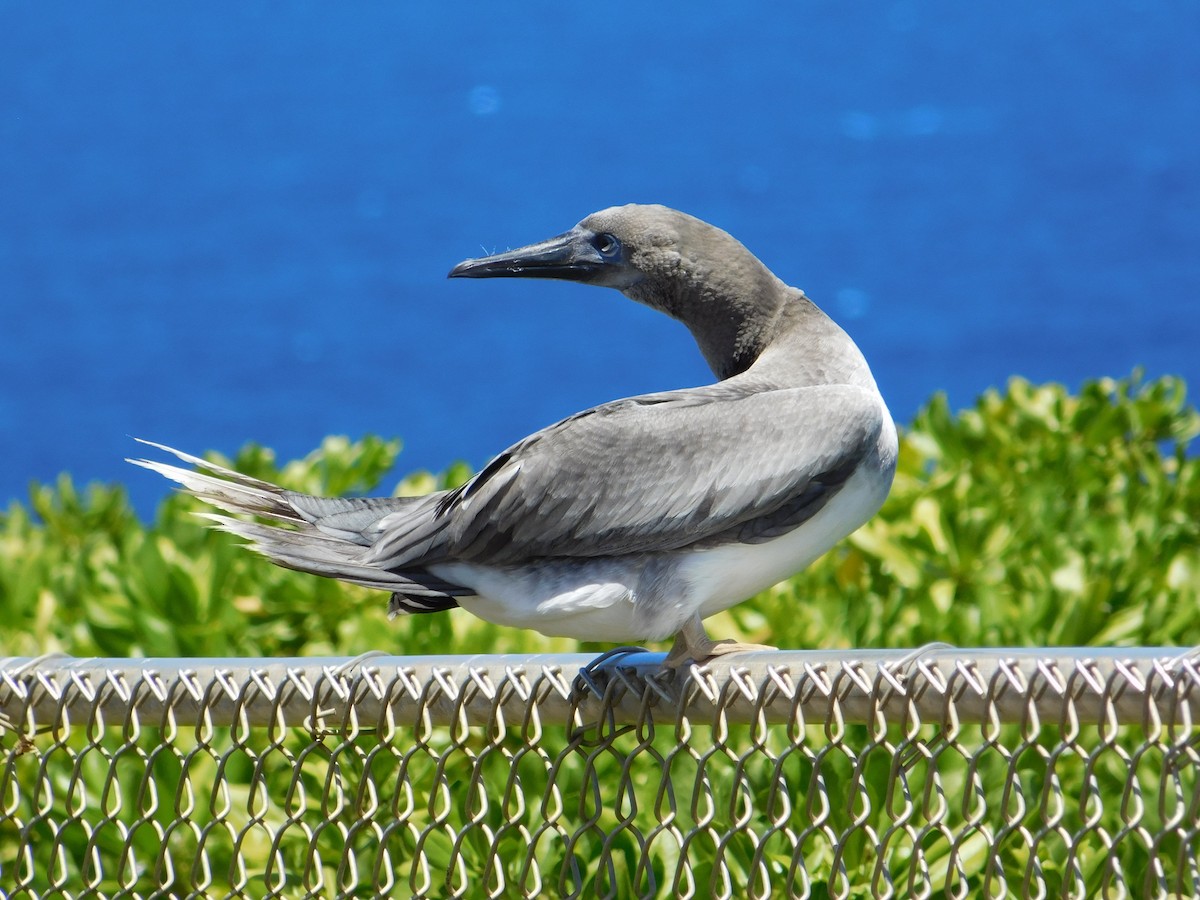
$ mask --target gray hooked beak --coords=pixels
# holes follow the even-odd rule
[[[467,277],[474,278],[507,277],[552,278],[587,283],[617,286],[621,282],[627,282],[627,269],[622,244],[612,235],[598,234],[579,225],[567,232],[544,241],[506,252],[461,262],[450,271],[448,277]]]

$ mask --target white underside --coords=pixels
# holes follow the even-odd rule
[[[877,472],[866,473],[861,470],[853,475],[840,492],[818,514],[798,528],[771,541],[758,544],[736,544],[694,553],[684,564],[685,577],[700,590],[703,598],[698,609],[702,618],[713,615],[781,582],[805,568],[872,517],[885,499],[890,486],[891,474],[883,481]]]
[[[482,619],[500,624],[533,629],[547,635],[599,641],[661,640],[675,634],[697,611],[703,619],[740,602],[796,574],[869,519],[879,509],[890,487],[895,450],[895,431],[889,428],[879,441],[885,455],[860,468],[823,510],[798,528],[775,539],[757,544],[731,544],[714,549],[677,551],[667,592],[654,598],[638,597],[639,577],[650,556],[549,561],[533,566],[499,568],[464,562],[447,563],[429,567],[435,575],[474,589],[478,596],[458,598],[461,606]]]

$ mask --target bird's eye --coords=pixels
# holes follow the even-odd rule
[[[620,241],[614,235],[607,233],[597,234],[594,240],[593,245],[599,254],[606,258],[614,258],[619,254],[621,247]]]

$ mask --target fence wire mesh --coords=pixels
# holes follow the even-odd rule
[[[661,654],[629,653],[592,666],[585,656],[224,660],[0,659],[0,893],[9,897],[929,897],[1192,897],[1200,893],[1200,655],[1161,649],[1002,651],[931,647],[915,651],[754,653],[674,673],[660,671]]]

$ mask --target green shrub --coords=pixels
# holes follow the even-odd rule
[[[904,433],[895,488],[879,516],[804,573],[717,618],[709,631],[792,647],[913,646],[936,640],[968,645],[1200,644],[1200,459],[1187,455],[1200,423],[1177,379],[1088,383],[1078,394],[1016,380],[955,416],[937,396]],[[0,647],[9,655],[194,656],[354,655],[374,649],[406,654],[568,651],[578,644],[482,623],[463,611],[386,621],[384,595],[275,567],[194,517],[204,507],[180,493],[166,499],[149,527],[135,517],[121,488],[92,485],[80,494],[65,475],[54,487],[34,487],[28,506],[13,503],[0,521]],[[64,864],[78,866],[92,847],[107,860],[119,859],[123,834],[107,818],[118,808],[123,822],[140,816],[139,773],[143,755],[95,752],[91,729],[31,739],[1,732],[10,767],[26,788],[9,798],[17,817],[0,821],[0,872],[21,871],[24,838],[44,881],[57,842],[70,849]],[[553,774],[570,798],[568,816],[596,817],[573,848],[589,884],[600,875],[601,845],[611,841],[628,865],[614,869],[615,889],[629,894],[642,844],[618,823],[625,806],[606,807],[587,785],[620,784],[627,761],[645,749],[643,731],[628,729],[603,753],[585,742]],[[306,459],[278,467],[271,451],[252,446],[221,464],[314,494],[374,491],[397,457],[398,441],[328,439]],[[1085,777],[1107,792],[1101,821],[1090,804],[1059,811],[1073,833],[1094,828],[1124,834],[1123,766],[1066,753],[1062,759],[1029,753],[1021,767],[1028,798],[1040,797],[1047,761],[1055,760],[1054,783],[1064,797],[1083,797]],[[252,757],[229,747],[232,731],[223,726],[205,735],[206,752],[191,753],[200,732],[180,731],[147,768],[155,785],[175,785],[185,776],[202,798],[217,778],[213,747],[228,755],[220,778],[240,809],[251,809]],[[1008,809],[1007,756],[994,748],[969,763],[952,752],[935,764],[913,757],[905,778],[915,797],[926,796],[933,767],[950,797],[964,794],[970,764],[988,795],[950,810],[947,827],[959,828],[971,808]],[[668,726],[657,733],[651,759],[673,759],[670,780],[679,802],[675,826],[688,831],[700,760],[718,794],[712,809],[730,811],[738,761],[721,754],[678,753],[678,738]],[[192,859],[201,832],[222,892],[237,872],[232,836],[202,802],[168,838],[172,859]],[[515,765],[531,798],[546,778],[544,764],[582,736],[547,731],[534,754],[521,756],[522,733],[512,730],[510,751],[490,754],[484,782],[499,787]],[[828,828],[849,836],[844,861],[853,896],[865,895],[875,873],[858,803],[831,807]],[[887,743],[863,751],[862,779],[878,834],[893,826],[887,792],[894,759]],[[267,779],[278,795],[286,789],[300,754],[330,747],[299,728],[261,749]],[[254,880],[283,858],[292,872],[308,864],[309,831],[293,827],[277,850],[250,842],[238,848]],[[852,796],[856,763],[843,753],[821,751],[821,778],[829,797]],[[1133,886],[1165,851],[1128,839],[1118,853]],[[620,802],[654,811],[663,771],[653,764],[632,774],[636,791]],[[1122,728],[1118,759],[1139,758],[1144,784],[1158,784],[1157,754],[1139,754],[1140,728]],[[119,796],[78,811],[72,778],[99,791],[115,768],[126,772]],[[444,729],[422,751],[402,757],[412,781],[425,784],[449,733]],[[439,477],[417,472],[396,489],[413,494],[462,483],[470,473],[458,465]],[[1075,850],[1093,893],[1104,870],[1103,842],[1085,840]],[[731,748],[762,739],[780,756],[792,734],[775,728],[766,737],[735,724],[724,738]],[[752,848],[741,835],[724,857],[742,884],[753,870]],[[1011,747],[1029,738],[1021,724],[973,737],[963,743]],[[142,822],[127,838],[143,859],[153,859],[162,835]],[[396,758],[384,752],[368,774],[385,791],[396,786]],[[765,792],[776,781],[769,760],[751,757],[748,783]],[[963,889],[982,891],[982,853],[964,854]],[[466,784],[477,761],[468,752],[446,756],[455,784]],[[690,849],[698,883],[704,885],[715,854],[703,841]],[[436,829],[424,849],[435,871],[451,849],[447,836]],[[777,875],[786,871],[794,851],[780,838],[764,857]],[[804,755],[793,754],[785,766],[793,784],[804,785],[815,771]],[[1043,846],[1044,876],[1052,893],[1060,890],[1066,871]],[[770,798],[760,793],[754,803],[758,833],[775,826]],[[1014,873],[1025,870],[1030,850],[1012,840],[1003,857]],[[647,861],[663,883],[673,863],[661,841]],[[331,827],[321,831],[320,847],[334,860],[347,837]],[[451,825],[476,843],[482,835],[454,805]],[[356,754],[340,753],[338,777],[360,778]],[[412,832],[390,832],[393,852],[407,859]],[[846,746],[869,745],[866,725],[849,725]],[[829,738],[815,722],[803,737],[811,749]],[[374,848],[376,835],[355,819],[355,840]],[[186,893],[192,873],[182,866],[170,888]],[[483,844],[464,855],[475,866],[491,859]],[[581,781],[584,759],[597,754],[594,781]],[[178,813],[164,801],[155,812],[164,828]],[[157,747],[158,730],[147,724],[141,746]],[[70,823],[57,838],[42,817]],[[905,861],[897,856],[896,885],[905,884]],[[1140,824],[1152,833],[1159,804]],[[818,873],[831,864],[815,856],[807,862]],[[557,872],[563,859],[547,859],[544,871]],[[925,725],[920,738],[935,742],[935,727]],[[498,806],[486,826],[499,834]],[[355,736],[360,747],[374,740],[368,730]],[[484,735],[465,735],[468,748],[484,741]],[[281,827],[281,806],[268,824]],[[806,814],[797,802],[792,825]]]
[[[959,645],[1200,644],[1200,462],[1187,451],[1200,430],[1200,413],[1187,405],[1180,380],[1135,377],[1090,382],[1075,396],[1059,385],[1036,386],[1014,378],[1005,392],[989,391],[970,409],[954,415],[941,395],[934,398],[903,435],[899,468],[891,497],[875,519],[804,573],[711,621],[710,632],[792,647],[906,647],[939,640]],[[579,644],[479,622],[464,611],[386,621],[384,595],[275,567],[193,516],[202,505],[178,493],[165,499],[151,526],[139,522],[120,486],[90,485],[81,493],[65,475],[53,486],[34,486],[27,505],[12,503],[0,519],[0,645],[9,655],[198,656],[353,655],[373,649],[403,654],[571,651]],[[376,489],[398,456],[398,441],[330,437],[307,458],[279,466],[270,450],[248,445],[235,459],[213,458],[249,474],[317,494],[365,493]],[[399,482],[396,493],[417,493],[462,483],[470,474],[460,463],[438,477],[418,472]]]
[[[879,516],[807,572],[755,601],[762,623],[740,614],[742,622],[808,646],[915,646],[941,640],[961,646],[1190,645],[1200,644],[1200,461],[1187,453],[1200,428],[1200,414],[1186,404],[1184,383],[1171,377],[1145,383],[1136,374],[1132,379],[1091,381],[1075,396],[1058,385],[1038,386],[1013,378],[1006,392],[988,391],[972,409],[952,415],[943,396],[934,397],[903,436],[895,487]]]

